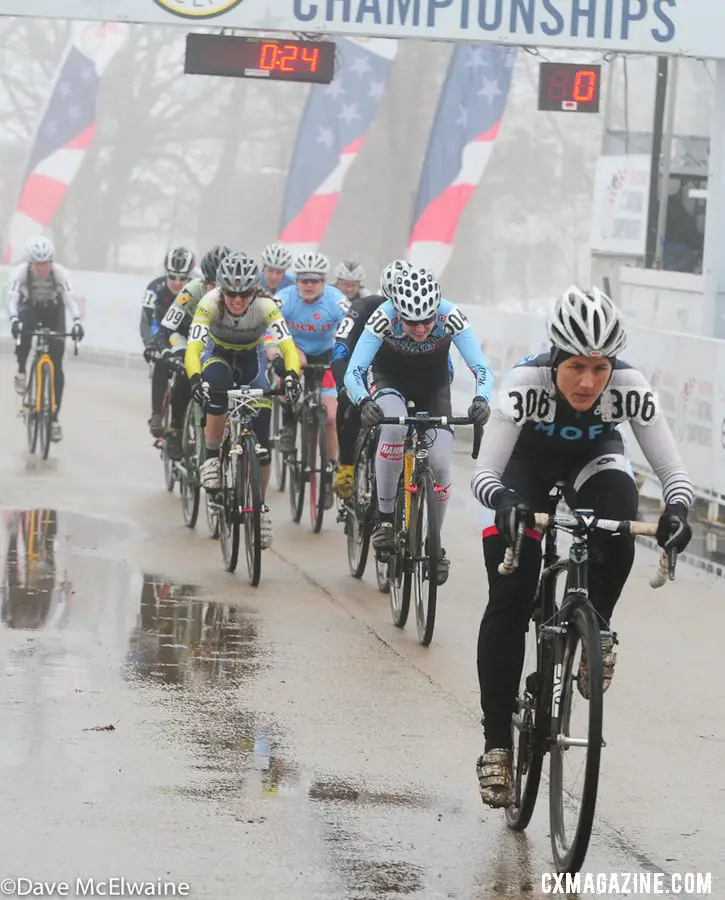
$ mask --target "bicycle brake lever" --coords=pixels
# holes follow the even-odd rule
[[[472,459],[477,459],[479,452],[482,439],[483,431],[483,427],[479,425],[474,425],[474,436],[472,452]]]

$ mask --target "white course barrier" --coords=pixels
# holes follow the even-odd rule
[[[628,348],[623,357],[646,375],[657,392],[661,406],[668,420],[699,496],[725,505],[725,341],[630,326],[628,330]],[[495,375],[494,405],[497,401],[497,390],[505,373],[520,359],[547,347],[544,318],[536,316],[505,312],[484,307],[463,305],[463,309],[470,320]],[[454,413],[464,415],[473,395],[474,382],[462,359],[454,349],[455,378],[453,386]],[[636,470],[648,475],[652,473],[630,429],[626,427],[625,434]]]

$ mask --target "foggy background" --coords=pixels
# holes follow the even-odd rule
[[[255,254],[277,237],[287,170],[310,86],[183,75],[185,27],[136,26],[101,80],[96,137],[51,226],[59,260],[72,269],[149,275],[159,272],[165,249],[177,243],[189,244],[200,257],[213,243],[224,242]],[[502,128],[486,173],[461,219],[452,259],[441,279],[446,296],[463,303],[475,302],[527,309],[538,299],[553,296],[572,280],[590,280],[590,219],[594,173],[606,126],[630,132],[650,132],[654,103],[655,59],[646,57],[618,58],[613,72],[602,54],[547,51],[542,57],[520,49]],[[402,40],[379,111],[349,175],[321,249],[336,263],[342,257],[360,257],[368,272],[367,282],[374,286],[380,268],[393,257],[404,255],[428,135],[453,45]],[[0,20],[0,201],[4,237],[18,196],[30,146],[71,28],[66,22],[9,18]],[[601,114],[597,115],[537,112],[538,64],[546,59],[605,63]],[[681,60],[675,132],[708,136],[714,73],[703,61]],[[612,88],[610,113],[605,93]]]

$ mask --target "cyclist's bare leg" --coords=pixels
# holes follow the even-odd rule
[[[220,415],[215,415],[207,414],[205,433],[205,440],[207,449],[218,452],[227,418],[227,413]]]
[[[337,408],[337,398],[329,396],[322,396],[322,402],[327,412],[327,427],[328,455],[330,460],[337,460],[339,449],[336,424]]]

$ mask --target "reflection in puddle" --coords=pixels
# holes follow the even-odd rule
[[[72,590],[67,574],[59,562],[58,514],[52,509],[35,509],[26,511],[4,511],[2,516],[3,573],[0,591],[0,622],[10,629],[27,630],[62,627],[67,621]]]
[[[168,704],[176,717],[179,740],[188,741],[203,759],[191,767],[207,776],[202,783],[183,785],[179,790],[187,797],[228,801],[243,796],[277,796],[297,780],[297,768],[281,758],[274,721],[245,708],[240,690],[265,664],[255,616],[238,607],[209,601],[200,596],[200,587],[177,583],[153,575],[145,575],[137,624],[131,635],[125,673],[130,682],[140,689],[157,691],[159,700]],[[165,733],[175,726],[164,723]]]

